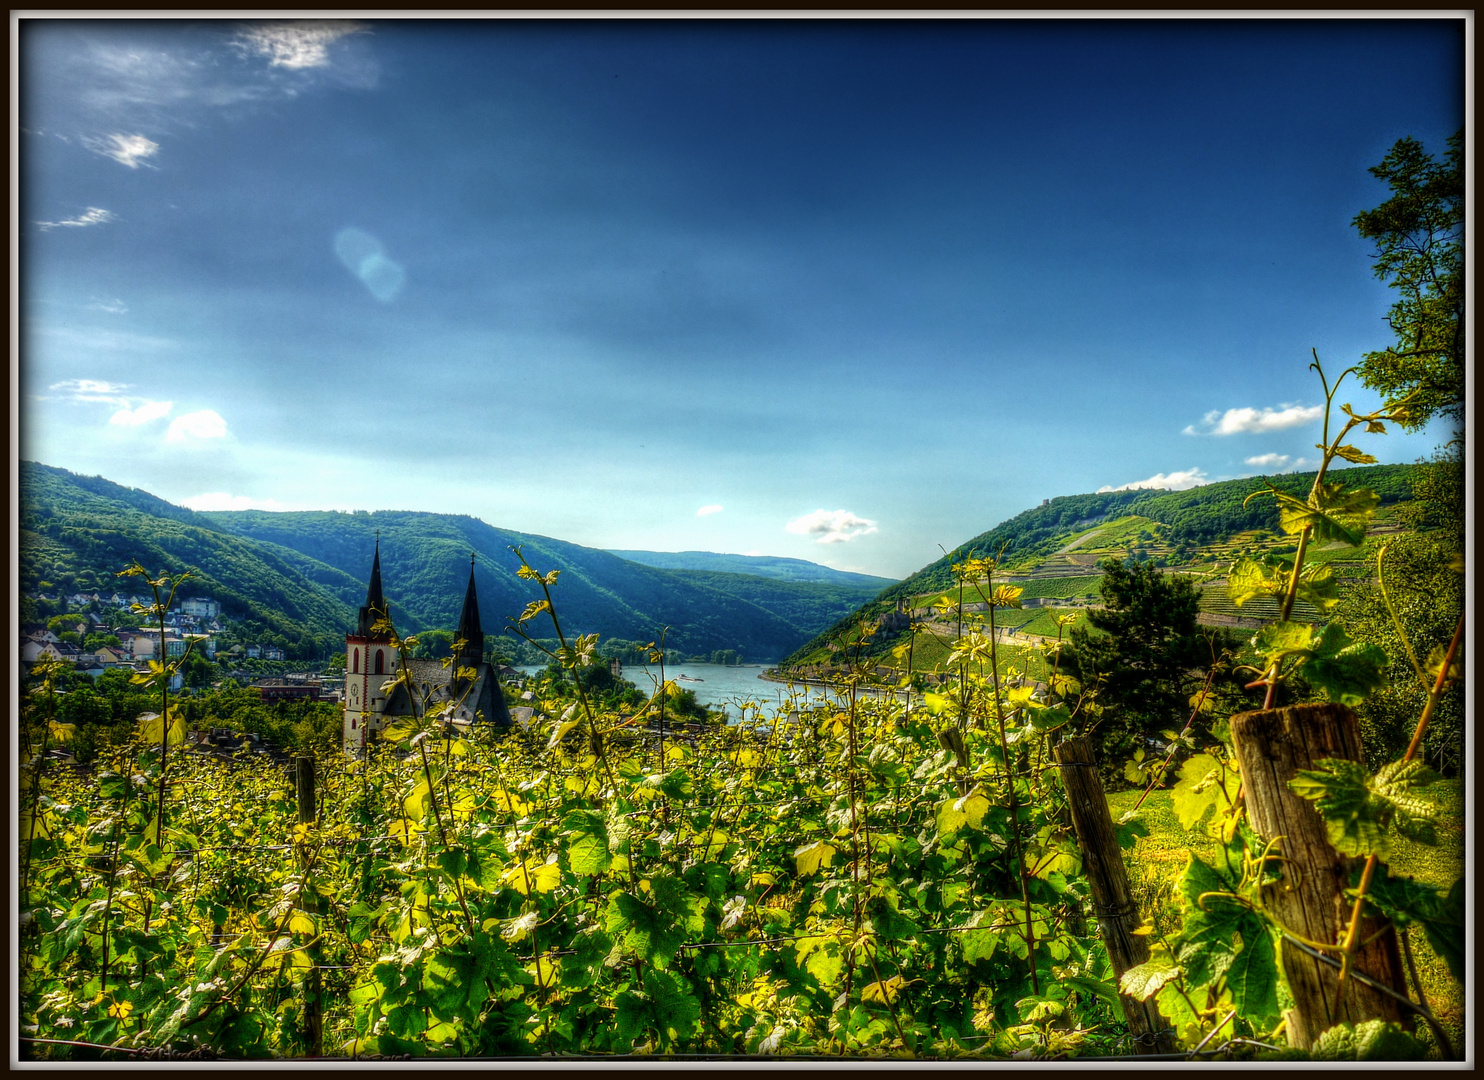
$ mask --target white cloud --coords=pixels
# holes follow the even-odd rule
[[[1246,433],[1261,433],[1292,428],[1318,420],[1323,416],[1323,406],[1307,407],[1286,403],[1275,408],[1269,407],[1258,409],[1248,407],[1227,409],[1223,412],[1218,410],[1207,413],[1200,425],[1191,425],[1184,428],[1183,434],[1223,436]]]
[[[269,59],[270,66],[298,69],[321,67],[329,64],[328,46],[345,36],[369,31],[367,24],[350,21],[308,21],[262,23],[243,27],[239,32],[236,44]]]
[[[118,299],[111,300],[95,300],[87,306],[90,309],[112,314],[125,314],[128,310],[123,301]]]
[[[135,407],[125,406],[111,416],[109,424],[136,427],[160,419],[169,414],[173,406],[173,402],[146,401]]]
[[[152,156],[159,150],[159,144],[142,135],[114,133],[99,137],[90,136],[84,139],[84,145],[94,152],[111,158],[132,169],[137,169],[144,159]]]
[[[1274,472],[1297,472],[1315,468],[1320,462],[1303,457],[1291,458],[1287,455],[1269,453],[1245,459],[1246,464]]]
[[[94,401],[118,401],[118,395],[130,385],[90,379],[72,379],[50,385],[47,389],[60,392],[77,400]]]
[[[40,221],[36,222],[43,232],[55,227],[84,227],[109,223],[116,220],[116,215],[105,209],[94,207],[88,207],[82,214],[74,218],[57,221]]]
[[[213,410],[201,410],[196,412],[185,414],[172,421],[166,434],[167,442],[180,442],[188,438],[199,439],[222,438],[227,434],[226,424],[222,417]]]
[[[791,533],[816,537],[818,543],[829,544],[844,542],[877,531],[877,522],[859,517],[848,510],[828,511],[821,509],[788,522],[784,528]]]
[[[723,506],[719,504],[710,504],[697,509],[696,516],[701,517],[717,513],[723,511]]]
[[[1207,475],[1199,467],[1187,470],[1165,474],[1157,474],[1147,479],[1127,483],[1115,486],[1106,486],[1098,488],[1098,493],[1137,489],[1187,490],[1209,482]]]
[[[260,499],[249,496],[235,496],[222,492],[215,492],[203,494],[182,500],[181,505],[195,511],[242,510],[250,509],[273,510],[281,508],[283,504],[273,499]]]

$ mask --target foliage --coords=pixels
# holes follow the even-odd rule
[[[1392,197],[1374,209],[1357,215],[1353,223],[1361,236],[1376,243],[1375,274],[1401,294],[1387,316],[1396,341],[1383,350],[1367,353],[1359,368],[1360,380],[1392,401],[1408,399],[1407,415],[1397,421],[1407,428],[1421,429],[1434,414],[1448,418],[1461,430],[1464,412],[1465,364],[1464,286],[1465,203],[1463,130],[1450,137],[1443,161],[1438,161],[1410,136],[1400,139],[1370,173],[1390,186]]]
[[[136,558],[146,566],[194,565],[198,589],[224,603],[223,613],[241,625],[247,640],[279,641],[296,659],[323,656],[337,650],[361,600],[375,532],[380,531],[383,572],[391,588],[395,623],[410,633],[455,626],[465,588],[464,567],[471,549],[481,555],[475,569],[484,625],[499,626],[501,613],[519,609],[535,595],[517,576],[512,543],[567,569],[566,609],[575,629],[646,642],[670,626],[670,646],[692,656],[731,648],[753,662],[785,655],[826,625],[880,592],[880,579],[809,581],[703,570],[666,570],[631,562],[608,553],[556,540],[499,529],[467,516],[390,511],[374,513],[225,511],[198,513],[175,507],[143,492],[31,462],[21,463],[22,589],[35,592],[41,579],[69,593],[74,588],[113,589],[109,569]]]
[[[1188,576],[1163,574],[1147,563],[1127,563],[1111,560],[1102,563],[1104,608],[1087,612],[1087,626],[1074,626],[1067,664],[1087,686],[1095,686],[1103,715],[1094,731],[1106,758],[1122,758],[1141,746],[1143,740],[1184,724],[1191,696],[1203,683],[1206,671],[1223,663],[1223,655],[1236,647],[1225,633],[1197,626],[1199,591]]]
[[[1271,488],[1299,496],[1311,486],[1314,473],[1290,473],[1262,479],[1252,478],[1217,482],[1178,492],[1135,490],[1055,497],[969,540],[882,593],[862,609],[842,618],[783,660],[781,668],[798,664],[830,643],[837,643],[863,618],[873,618],[891,610],[898,601],[910,602],[927,594],[942,592],[953,585],[952,566],[969,558],[992,554],[1006,566],[1045,559],[1087,528],[1133,514],[1164,526],[1164,534],[1172,544],[1213,544],[1255,530],[1279,530],[1279,509],[1248,497]],[[1346,469],[1338,473],[1350,484],[1367,486],[1377,494],[1383,507],[1409,498],[1415,465],[1370,465]],[[1032,592],[1026,595],[1066,595]]]
[[[547,602],[520,622],[552,617],[558,665],[577,698],[540,700],[551,724],[525,738],[479,729],[462,738],[433,715],[404,722],[363,761],[320,755],[320,819],[297,825],[286,778],[172,754],[169,820],[156,829],[171,725],[147,725],[89,781],[76,774],[38,773],[28,786],[21,1015],[37,1036],[132,1048],[206,1049],[224,1057],[298,1056],[311,1048],[305,1010],[322,1000],[327,1053],[469,1055],[682,1053],[1001,1057],[1013,1054],[1096,1055],[1116,1047],[1107,961],[1095,939],[1056,774],[1044,768],[1050,735],[1076,704],[1019,692],[985,647],[959,657],[957,696],[940,714],[849,694],[835,701],[798,701],[746,728],[711,728],[683,742],[631,738],[623,716],[581,688],[596,640],[567,635]],[[68,1047],[27,1044],[34,1056],[68,1057]],[[548,597],[557,575],[529,573]],[[34,698],[27,714],[46,718],[47,701]],[[668,684],[650,704],[679,700]]]

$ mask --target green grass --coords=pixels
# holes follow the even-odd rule
[[[1157,931],[1168,935],[1180,927],[1176,886],[1192,853],[1208,862],[1219,857],[1219,844],[1202,830],[1185,831],[1173,813],[1169,791],[1154,791],[1140,809],[1140,818],[1150,831],[1123,855],[1134,895],[1145,918],[1153,921]],[[1392,873],[1413,877],[1434,887],[1447,888],[1464,873],[1464,793],[1461,781],[1452,780],[1435,785],[1431,793],[1440,808],[1438,823],[1439,845],[1431,847],[1396,838],[1388,865]],[[1464,988],[1453,977],[1419,930],[1410,931],[1410,939],[1424,995],[1458,1052],[1462,1053],[1465,1014]],[[1108,794],[1109,809],[1115,821],[1138,801],[1142,791],[1132,790]],[[1430,1042],[1430,1034],[1419,1023],[1419,1035]]]

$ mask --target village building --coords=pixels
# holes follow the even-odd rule
[[[392,644],[393,636],[382,582],[377,541],[365,604],[359,610],[356,631],[346,636],[346,650],[343,730],[346,749],[360,753],[374,733],[384,727],[391,718],[425,715],[432,706],[450,704],[451,708],[442,715],[460,727],[479,721],[508,729],[512,720],[493,666],[484,660],[484,636],[480,622],[472,556],[469,580],[454,641],[463,643],[447,667],[442,660],[416,659],[407,660],[407,681],[390,685],[401,664]]]

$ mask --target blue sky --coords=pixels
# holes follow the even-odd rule
[[[1176,486],[1303,467],[1319,438],[1311,347],[1333,374],[1389,341],[1384,315],[1392,302],[1350,220],[1388,195],[1367,170],[1408,134],[1439,155],[1464,118],[1462,39],[1457,20],[745,22],[220,22],[22,22],[20,44],[21,455],[120,482],[196,508],[405,509],[471,514],[496,525],[599,547],[776,554],[897,578],[1044,498],[1139,483]],[[1443,440],[1433,431],[1370,437],[1362,447],[1386,462],[1416,461]],[[1366,408],[1377,398],[1356,383],[1340,398]]]

